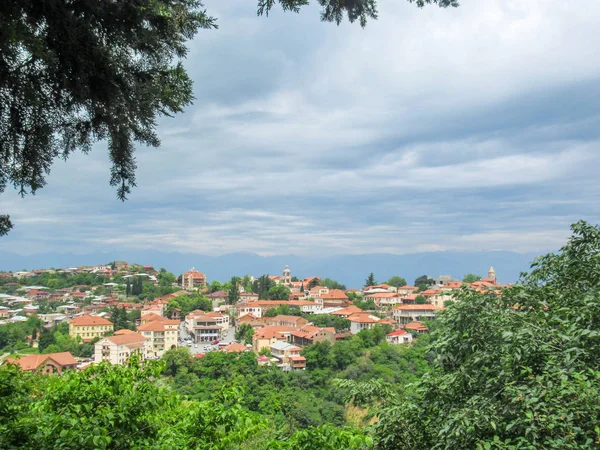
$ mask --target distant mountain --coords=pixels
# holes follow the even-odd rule
[[[329,277],[343,283],[349,288],[361,288],[370,271],[374,273],[377,281],[382,282],[394,275],[403,276],[410,284],[419,276],[425,274],[432,276],[449,275],[461,280],[465,273],[474,273],[485,277],[490,266],[494,266],[498,279],[502,283],[514,282],[518,279],[520,272],[528,270],[530,263],[537,254],[522,254],[511,252],[432,252],[400,255],[388,254],[343,255],[326,257],[285,255],[265,257],[250,253],[238,253],[216,256],[148,251],[126,251],[84,254],[85,255],[50,253],[26,256],[0,251],[0,270],[10,271],[56,267],[66,267],[103,264],[116,260],[124,260],[165,269],[177,274],[183,273],[193,267],[205,273],[209,280],[225,281],[234,275],[242,276],[246,274],[257,276],[264,274],[279,275],[288,264],[294,276],[301,278],[311,276]]]

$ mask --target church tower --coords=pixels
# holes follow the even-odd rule
[[[496,281],[496,275],[495,271],[493,267],[490,267],[490,268],[488,272],[488,278],[492,280]]]
[[[286,266],[283,272],[283,277],[282,281],[284,286],[291,286],[292,284],[291,269],[290,271],[289,266],[286,265]]]

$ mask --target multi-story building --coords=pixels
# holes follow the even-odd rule
[[[185,325],[189,333],[193,335],[196,343],[205,342],[211,342],[215,340],[218,340],[227,335],[230,325],[229,316],[218,312],[212,312],[206,313],[200,310],[196,310],[187,315],[185,319]]]
[[[182,288],[188,290],[192,290],[198,288],[204,288],[206,285],[206,275],[195,270],[193,267],[191,270],[183,274],[181,284]]]
[[[278,315],[274,317],[267,317],[263,320],[267,326],[286,326],[294,328],[300,328],[307,324],[308,320],[304,318],[299,316],[285,315]]]
[[[124,364],[129,358],[135,354],[139,355],[140,359],[143,360],[147,358],[147,339],[140,334],[129,330],[118,330],[115,335],[102,338],[94,345],[94,361],[97,363],[104,361],[108,361],[112,364]]]
[[[405,325],[414,321],[431,320],[435,319],[437,313],[444,310],[445,308],[430,304],[407,304],[405,305],[399,305],[394,307],[393,312],[393,316],[397,323],[401,325]]]
[[[285,371],[300,370],[304,370],[306,367],[306,358],[300,355],[301,348],[291,344],[280,341],[277,341],[270,345],[269,349],[272,355],[279,360],[278,367]]]
[[[172,349],[177,347],[179,335],[179,328],[180,322],[177,320],[170,320],[163,317],[154,314],[150,315],[142,316],[143,323],[137,327],[139,333],[147,339],[147,356],[161,357],[165,351]]]
[[[401,344],[408,344],[412,343],[413,338],[412,334],[404,330],[399,329],[387,334],[386,339],[387,342],[394,345]]]
[[[363,330],[367,329],[371,329],[378,325],[393,325],[395,324],[394,320],[388,319],[382,319],[374,315],[366,313],[358,313],[347,317],[351,324],[350,327],[350,331],[352,334],[356,334]]]
[[[83,342],[88,342],[97,337],[102,337],[106,334],[112,332],[114,327],[111,321],[99,316],[83,315],[75,318],[69,322],[69,335],[75,339],[79,336]]]
[[[256,330],[253,336],[253,351],[258,352],[264,348],[269,348],[274,343],[279,341],[287,343],[289,341],[290,335],[295,329],[291,327],[279,326],[267,326],[257,330]]]
[[[335,341],[335,329],[332,327],[326,327],[322,328],[311,325],[306,325],[301,328],[293,331],[290,334],[291,343],[300,346],[304,346],[311,345],[317,342],[328,341],[333,344]]]

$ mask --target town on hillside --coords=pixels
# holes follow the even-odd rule
[[[134,356],[140,360],[160,359],[167,351],[180,347],[187,347],[195,358],[203,358],[208,352],[253,353],[259,365],[273,365],[287,372],[307,369],[304,347],[320,342],[334,343],[375,328],[384,330],[387,343],[391,345],[411,345],[420,335],[428,333],[430,325],[451,302],[457,301],[456,292],[465,288],[496,295],[509,285],[498,284],[494,269],[490,268],[485,278],[470,274],[458,281],[447,275],[438,277],[420,276],[411,286],[399,275],[379,284],[370,273],[361,289],[349,289],[334,280],[312,276],[298,279],[287,265],[280,276],[269,275],[234,277],[225,282],[209,281],[206,274],[194,268],[177,276],[162,269],[119,261],[104,265],[0,273],[0,349],[3,364],[16,364],[24,370],[58,374],[67,369],[82,369],[103,362],[119,365],[124,364]]]

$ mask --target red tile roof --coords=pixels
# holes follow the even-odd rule
[[[71,325],[78,326],[89,326],[110,325],[114,325],[110,321],[99,316],[94,316],[84,315],[75,318],[69,322]]]
[[[33,354],[24,356],[19,358],[6,358],[4,363],[11,363],[20,366],[21,369],[27,371],[35,370],[44,364],[49,359],[53,359],[59,366],[73,366],[77,365],[77,362],[70,352],[61,352],[59,353],[53,353],[38,355]]]
[[[437,306],[430,304],[407,304],[405,305],[398,305],[394,307],[394,309],[405,310],[444,310],[445,308]]]
[[[105,338],[117,345],[125,345],[130,346],[130,344],[143,343],[147,339],[140,334],[134,332],[130,333],[109,336]]]

